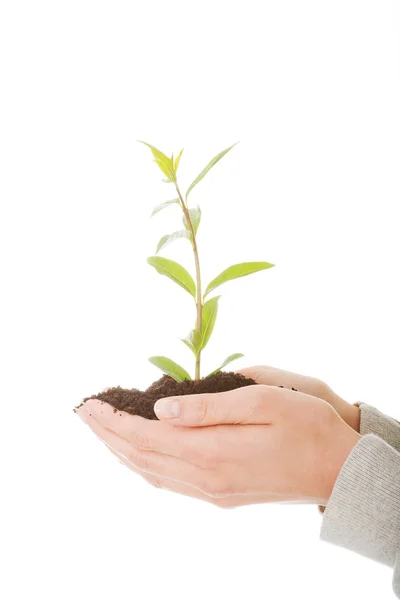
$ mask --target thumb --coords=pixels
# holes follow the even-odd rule
[[[157,401],[154,407],[155,414],[161,420],[165,420],[174,425],[199,427],[223,424],[265,424],[270,423],[274,396],[282,391],[273,386],[259,385],[254,385],[225,392],[217,393],[167,397]]]

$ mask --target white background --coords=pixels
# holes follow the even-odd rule
[[[5,552],[1,561],[0,596],[6,600],[31,598],[52,599],[255,598],[392,598],[390,570],[318,540],[321,517],[315,507],[257,506],[228,511],[155,489],[120,466],[70,410],[80,399],[109,385],[146,388],[159,374],[146,357],[164,353],[191,369],[190,353],[177,339],[187,334],[194,318],[189,296],[145,264],[161,235],[181,225],[175,207],[150,220],[152,206],[173,196],[159,175],[149,150],[135,141],[142,138],[169,154],[185,148],[181,163],[181,183],[184,189],[216,153],[240,139],[239,143],[191,194],[204,210],[199,240],[205,281],[230,264],[244,260],[266,260],[277,264],[276,268],[224,287],[219,320],[205,356],[206,371],[232,352],[246,353],[236,367],[263,363],[322,378],[349,402],[366,401],[395,416],[400,417],[399,221],[400,97],[400,1],[320,0],[162,2],[70,0],[66,2],[2,0],[0,7],[0,110],[1,380],[1,544]],[[164,253],[193,269],[186,242],[178,242]]]

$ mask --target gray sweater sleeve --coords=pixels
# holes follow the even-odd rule
[[[361,408],[361,416],[360,431],[363,436],[348,457],[339,475],[325,510],[321,530],[321,539],[341,546],[387,565],[394,569],[393,588],[398,598],[400,598],[400,423],[384,415],[370,406],[363,404]]]
[[[361,435],[374,434],[376,435],[400,452],[400,423],[390,417],[385,415],[372,406],[363,403],[359,405],[360,409],[360,431]]]

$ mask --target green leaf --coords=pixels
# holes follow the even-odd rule
[[[192,189],[201,181],[214,165],[218,163],[222,159],[224,155],[228,153],[238,142],[221,152],[210,161],[200,174],[193,182],[189,187],[186,193],[186,201]]]
[[[184,150],[183,148],[178,155],[175,160],[174,167],[175,173],[175,175],[178,169],[181,157]]]
[[[217,296],[212,298],[205,303],[203,307],[202,316],[202,341],[201,348],[204,349],[208,342],[212,334],[217,316],[218,308],[218,303],[220,296]]]
[[[191,234],[189,231],[185,230],[181,230],[170,234],[164,235],[160,240],[157,246],[156,253],[157,254],[163,248],[172,242],[176,240],[181,238],[185,238],[191,240]]]
[[[161,160],[161,161],[166,163],[167,164],[171,164],[171,159],[168,158],[164,153],[159,150],[154,146],[150,144],[140,140],[136,140],[143,144],[149,147],[150,148],[155,159]]]
[[[172,160],[162,152],[155,147],[143,141],[137,140],[141,143],[149,147],[150,148],[156,163],[164,174],[168,177],[168,182],[175,179],[174,173],[174,169]]]
[[[206,289],[204,296],[205,296],[219,286],[224,283],[231,280],[245,276],[263,270],[273,267],[276,265],[266,262],[245,262],[243,263],[235,264],[225,270],[209,283]]]
[[[185,369],[170,359],[166,357],[162,356],[154,356],[149,358],[149,361],[158,368],[178,382],[181,382],[185,380],[191,380],[190,376]]]
[[[157,272],[168,277],[188,292],[195,298],[196,296],[196,286],[194,280],[185,268],[175,261],[160,257],[154,256],[148,258],[147,262],[157,270]]]
[[[162,160],[154,159],[154,162],[158,165],[160,169],[168,178],[168,182],[173,181],[174,179],[174,174],[172,169],[169,164],[165,164]]]
[[[155,215],[164,209],[173,204],[179,204],[180,202],[178,198],[176,199],[170,200],[158,205],[155,207],[154,208],[152,213],[151,216],[153,216]]]
[[[230,363],[244,356],[244,355],[240,353],[236,353],[231,355],[227,357],[220,367],[208,374],[207,377],[208,377],[215,374]]]
[[[201,348],[201,344],[202,338],[200,332],[195,329],[193,329],[188,335],[186,338],[181,339],[181,340],[194,354],[197,358],[199,352]]]
[[[195,235],[197,234],[197,231],[200,223],[201,217],[201,210],[199,206],[195,207],[197,208],[193,208],[189,209],[189,216],[192,223]],[[190,227],[187,221],[186,215],[183,215],[183,223],[186,229],[190,231]]]

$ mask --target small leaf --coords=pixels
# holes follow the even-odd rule
[[[207,377],[211,376],[215,374],[230,363],[244,356],[244,355],[240,353],[236,353],[231,355],[227,357],[220,367],[208,374]]]
[[[136,140],[143,144],[147,146],[151,149],[154,158],[160,160],[166,164],[171,164],[171,159],[170,159],[162,152],[152,145],[140,140]]]
[[[225,270],[209,283],[206,289],[204,296],[205,296],[219,286],[224,283],[231,280],[245,276],[263,270],[273,267],[276,265],[266,262],[245,262],[243,263],[235,264]]]
[[[200,223],[201,217],[201,210],[199,206],[195,207],[197,208],[193,208],[189,209],[189,216],[192,223],[195,235],[197,234],[197,231]],[[183,215],[183,223],[186,229],[190,230],[190,227],[187,221],[186,215]]]
[[[174,167],[175,173],[175,175],[178,169],[181,157],[184,150],[183,148],[178,155],[175,160]]]
[[[168,181],[173,181],[174,179],[174,175],[172,170],[169,164],[165,164],[162,160],[154,159],[154,161],[159,167],[162,172],[168,177]]]
[[[195,329],[193,329],[188,335],[186,338],[181,339],[181,340],[194,354],[197,358],[199,352],[201,348],[201,340],[202,342],[201,334]]]
[[[137,140],[141,143],[149,147],[150,148],[156,163],[164,174],[168,177],[168,181],[174,181],[175,178],[174,173],[173,163],[171,159],[162,152],[155,147],[143,141]]]
[[[210,169],[222,159],[224,155],[228,153],[238,142],[221,152],[211,160],[208,164],[200,174],[193,182],[189,187],[186,193],[186,201],[192,189],[203,179]]]
[[[179,204],[180,202],[178,198],[176,199],[170,200],[158,205],[154,208],[152,213],[151,216],[153,216],[169,206],[175,204]]]
[[[185,369],[170,359],[166,357],[162,356],[154,356],[149,358],[149,361],[158,368],[178,382],[181,382],[185,380],[191,380],[190,376]]]
[[[157,246],[156,253],[157,254],[161,249],[177,239],[184,238],[191,240],[191,234],[189,231],[185,230],[181,230],[170,234],[164,235],[160,240]]]
[[[195,298],[196,296],[196,286],[194,280],[185,268],[175,261],[160,257],[154,256],[148,258],[147,262],[157,270],[157,272],[168,277],[188,292]]]
[[[203,307],[202,314],[202,341],[201,348],[204,349],[208,342],[212,334],[217,316],[218,308],[218,303],[220,296],[217,296],[212,298],[205,303]]]

